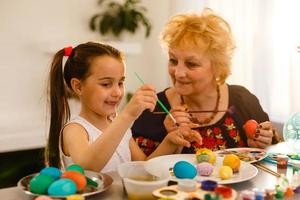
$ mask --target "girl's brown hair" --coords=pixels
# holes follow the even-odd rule
[[[64,49],[62,49],[55,54],[51,65],[48,85],[50,101],[50,125],[47,145],[45,151],[45,162],[46,166],[52,166],[60,168],[61,166],[59,148],[60,131],[70,118],[70,109],[68,99],[76,96],[71,87],[71,79],[76,78],[83,81],[89,76],[91,63],[95,57],[108,55],[122,62],[125,59],[120,51],[108,45],[90,42],[83,44],[79,45],[73,49],[64,66],[62,66],[63,58],[65,54]]]

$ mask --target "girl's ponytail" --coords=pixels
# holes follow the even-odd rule
[[[63,73],[63,58],[65,54],[64,48],[55,54],[53,61],[51,65],[49,80],[48,90],[50,98],[50,125],[47,146],[45,150],[45,162],[46,166],[52,166],[60,168],[61,167],[59,149],[59,142],[60,132],[64,124],[69,120],[70,116],[70,110],[68,102],[68,90],[65,84]]]

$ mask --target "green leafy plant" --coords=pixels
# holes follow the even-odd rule
[[[145,27],[146,30],[145,37],[149,37],[151,30],[151,24],[145,14],[147,10],[146,8],[139,5],[140,0],[127,0],[123,3],[118,2],[109,0],[99,0],[99,5],[102,8],[102,12],[94,15],[90,20],[90,29],[94,31],[99,31],[101,35],[107,35],[112,34],[118,38],[122,32],[129,32],[133,34],[136,32],[141,25]]]

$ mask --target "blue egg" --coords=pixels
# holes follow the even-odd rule
[[[51,176],[54,180],[55,180],[59,179],[62,173],[58,168],[54,167],[46,167],[40,171],[40,174],[45,175]]]
[[[50,185],[48,189],[48,194],[51,196],[63,196],[75,194],[77,189],[76,185],[72,180],[68,179],[61,179],[57,180]]]
[[[186,178],[187,179],[193,179],[197,174],[197,170],[195,166],[190,163],[186,161],[180,161],[176,163],[173,168],[174,175],[178,178],[182,179]]]

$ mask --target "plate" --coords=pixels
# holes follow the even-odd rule
[[[170,174],[169,170],[172,169],[176,162],[181,161],[186,161],[191,163],[192,164],[196,165],[196,163],[195,154],[172,154],[174,155],[169,155],[157,157],[149,160],[145,163],[145,169],[151,174],[156,176],[160,176],[167,173],[169,174],[171,180],[177,180],[176,176],[170,175]],[[256,167],[249,163],[241,161],[240,171],[238,173],[234,173],[232,177],[232,178],[225,180],[220,179],[218,175],[219,169],[222,165],[223,159],[223,157],[217,157],[216,162],[213,173],[209,176],[197,176],[194,178],[198,181],[209,180],[213,180],[217,182],[219,183],[217,184],[229,184],[241,182],[251,179],[257,175],[258,171]]]
[[[108,189],[111,184],[112,184],[113,180],[110,176],[106,174],[98,173],[91,171],[85,170],[85,176],[89,178],[98,183],[98,187],[96,188],[92,186],[86,186],[83,191],[83,193],[80,193],[82,196],[87,197],[100,193]],[[34,173],[36,174],[33,174],[26,176],[19,180],[17,186],[22,190],[29,196],[32,197],[36,197],[41,195],[30,192],[29,187],[30,180],[37,175],[38,175],[38,173]],[[65,198],[65,196],[55,196],[57,198]],[[50,196],[53,197],[55,197],[54,196]]]
[[[241,160],[246,162],[251,163],[257,162],[263,159],[267,156],[267,153],[265,149],[253,148],[230,148],[228,149],[227,149],[216,151],[217,155],[222,157],[223,156],[227,154],[233,154],[237,155],[240,159]]]

